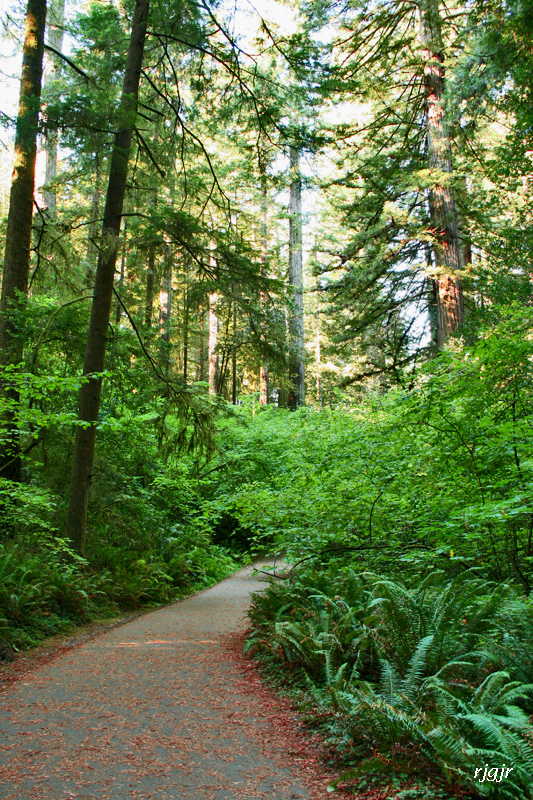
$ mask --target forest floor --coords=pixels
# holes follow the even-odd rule
[[[289,704],[262,683],[254,663],[241,654],[250,596],[265,585],[250,566],[211,588],[186,599],[119,624],[106,625],[103,631],[90,631],[52,650],[47,648],[25,662],[18,659],[5,670],[0,700],[0,796],[5,800],[68,800],[75,798],[105,800],[326,800],[328,783],[334,776],[323,766],[321,742],[306,731]]]

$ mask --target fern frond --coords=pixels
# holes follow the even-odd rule
[[[401,685],[401,680],[393,665],[388,661],[384,659],[380,661],[381,673],[381,682],[380,687],[382,695],[386,698],[387,702],[392,705],[396,694],[400,691]]]
[[[409,663],[407,672],[402,682],[402,691],[409,699],[413,699],[415,692],[419,689],[427,668],[429,653],[433,644],[434,638],[433,633],[421,639]]]

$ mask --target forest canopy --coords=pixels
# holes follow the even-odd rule
[[[436,0],[264,0],[256,4],[184,0],[30,0],[2,5],[0,259],[3,265],[0,324],[0,640],[21,649],[82,621],[143,605],[164,603],[224,577],[256,553],[283,553],[290,567],[288,580],[254,601],[250,647],[282,681],[287,674],[330,725],[335,746],[356,758],[355,781],[396,758],[401,772],[414,746],[434,794],[404,796],[444,797],[459,791],[513,798],[532,797],[533,507],[533,285],[533,3],[529,0],[475,0],[466,4]],[[497,787],[474,780],[474,768],[488,760],[515,764],[513,778]]]

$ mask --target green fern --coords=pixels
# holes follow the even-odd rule
[[[334,710],[336,728],[343,729],[355,748],[363,740],[369,748],[390,748],[394,743],[416,744],[426,756],[438,764],[446,776],[471,785],[481,796],[498,796],[520,800],[531,797],[533,782],[533,730],[528,715],[533,695],[532,681],[522,681],[528,673],[528,647],[533,653],[533,624],[522,620],[516,609],[525,607],[513,599],[510,587],[491,584],[467,573],[450,580],[441,572],[433,572],[413,587],[368,572],[350,579],[350,598],[337,594],[340,584],[313,574],[299,578],[285,592],[280,588],[268,595],[272,605],[259,625],[264,633],[268,630],[269,643],[301,670],[308,695],[320,708]],[[475,769],[484,763],[499,764],[513,764],[512,778],[495,788],[474,780]],[[503,642],[513,642],[508,668],[504,668]],[[524,664],[522,672],[515,663]]]

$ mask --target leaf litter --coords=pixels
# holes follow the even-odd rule
[[[0,794],[3,800],[66,800],[73,797],[94,800],[321,800],[332,797],[326,788],[334,777],[324,764],[325,749],[318,736],[309,735],[290,704],[262,682],[253,662],[241,652],[251,591],[259,591],[263,585],[248,567],[206,591],[157,610],[46,655],[34,663],[32,669],[20,671],[4,688],[0,710]]]

